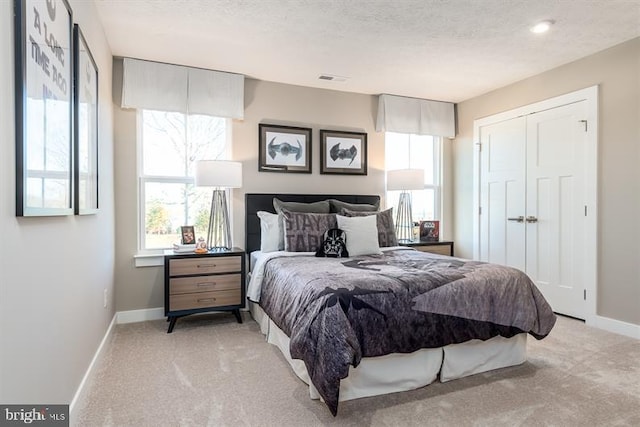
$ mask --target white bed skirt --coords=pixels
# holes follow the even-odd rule
[[[440,373],[440,381],[444,382],[491,370],[520,364],[526,362],[526,334],[522,333],[511,338],[495,337],[487,341],[475,340],[434,349],[422,349],[410,354],[394,354],[378,357],[365,357],[357,368],[350,367],[348,378],[341,380],[339,397],[341,401],[416,389],[434,382]],[[310,380],[305,366],[302,360],[291,358],[289,348],[289,338],[266,314],[258,305],[250,302],[249,307],[250,311],[268,342],[278,347],[298,377],[309,385],[310,398],[320,400],[320,396]]]

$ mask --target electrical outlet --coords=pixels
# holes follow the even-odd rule
[[[106,308],[107,308],[108,296],[108,291],[105,287],[104,292],[103,303],[103,307]]]

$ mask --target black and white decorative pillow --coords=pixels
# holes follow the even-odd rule
[[[343,230],[336,228],[328,229],[324,234],[324,239],[322,244],[316,252],[316,257],[334,257],[338,258],[345,257],[349,257],[346,245],[346,234]]]

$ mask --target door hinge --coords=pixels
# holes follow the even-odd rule
[[[584,124],[584,131],[587,132],[588,128],[588,121],[586,120],[579,120],[579,122]]]
[[[584,207],[584,216],[586,217],[588,215],[587,206],[586,204]]]
[[[586,302],[586,289],[584,289],[583,292],[583,297]]]
[[[481,215],[482,213],[482,207],[479,207],[478,214]]]
[[[474,144],[478,146],[478,150],[481,151],[482,147],[482,143],[478,142]]]

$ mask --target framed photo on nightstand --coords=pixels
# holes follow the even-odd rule
[[[190,244],[195,244],[196,242],[194,228],[194,226],[182,226],[181,229],[181,242],[183,245]]]

